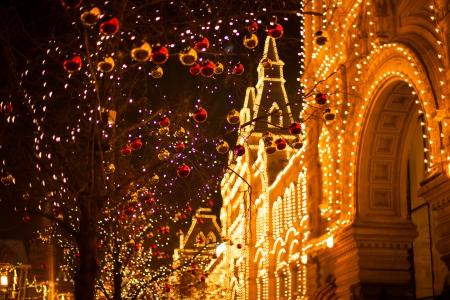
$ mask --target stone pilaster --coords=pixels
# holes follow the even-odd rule
[[[385,299],[404,299],[411,275],[409,271],[410,264],[408,260],[409,256],[408,250],[418,234],[415,225],[410,221],[404,220],[400,222],[370,222],[356,221],[348,227],[344,229],[342,233],[336,236],[336,243],[334,248],[335,258],[336,295],[341,300],[366,300]]]

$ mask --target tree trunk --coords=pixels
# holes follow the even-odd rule
[[[116,300],[122,300],[122,274],[118,273],[115,273],[114,276],[114,292],[113,299]],[[119,270],[116,272],[120,272],[120,270]]]
[[[96,230],[92,230],[85,230],[87,231],[80,230],[80,235],[77,241],[79,249],[79,263],[76,270],[75,281],[75,300],[95,300],[95,291],[98,267],[96,256],[97,246],[97,235]]]

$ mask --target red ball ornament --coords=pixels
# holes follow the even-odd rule
[[[2,109],[0,106],[0,112],[3,112],[3,114],[8,115],[11,113],[12,113],[13,109],[13,108],[12,104],[6,104]]]
[[[80,57],[78,56],[74,56],[64,61],[63,66],[66,71],[71,74],[80,70],[82,65],[82,61]]]
[[[198,225],[202,225],[204,222],[202,219],[198,219],[197,222]]]
[[[136,243],[133,249],[136,253],[137,252],[141,250],[140,249],[142,248],[142,245],[139,243]]]
[[[207,279],[206,278],[205,276],[201,276],[200,280],[203,282]]]
[[[24,215],[26,216],[23,216],[22,220],[25,222],[30,220],[30,217],[28,215]]]
[[[190,169],[187,165],[183,164],[179,166],[178,165],[177,171],[177,175],[182,178],[183,178],[187,177],[190,173]]]
[[[190,67],[189,71],[192,75],[196,75],[200,74],[201,69],[200,65],[196,63],[197,64],[195,64],[191,67]]]
[[[214,253],[212,256],[213,259],[216,259],[217,258],[217,254]]]
[[[158,124],[162,127],[166,127],[170,125],[170,121],[169,118],[165,117],[163,117],[159,120]]]
[[[212,202],[211,200],[206,203],[206,204],[208,207],[212,207],[213,205],[213,200]]]
[[[113,35],[118,32],[119,28],[119,22],[117,18],[111,17],[113,18],[108,19],[104,21],[100,24],[100,32],[104,34],[105,35]]]
[[[62,5],[68,8],[75,8],[79,6],[82,2],[82,0],[61,0]]]
[[[59,214],[60,212],[60,207],[58,206],[54,206],[56,207],[52,207],[54,208],[52,209],[54,214]]]
[[[275,39],[281,38],[284,32],[283,27],[279,24],[273,24],[268,27],[268,32],[269,36]]]
[[[145,204],[149,205],[153,205],[156,201],[155,202],[155,198],[151,197],[149,197],[145,200]]]
[[[164,257],[165,259],[169,259],[170,257],[169,253],[168,255],[167,253]]]
[[[118,217],[118,221],[121,223],[125,223],[126,221],[126,220],[125,216],[121,215]]]
[[[44,269],[46,269],[48,266],[48,264],[46,263],[42,263],[41,267]]]
[[[155,250],[157,248],[156,244],[152,244],[151,247],[152,250]]]
[[[170,232],[170,230],[167,226],[163,231],[164,234],[169,234]]]
[[[237,248],[240,249],[242,248],[242,244],[237,244]]]
[[[252,22],[251,24],[247,26],[247,30],[251,33],[255,33],[258,29],[258,24],[256,22]]]
[[[126,206],[124,213],[129,216],[130,214],[131,216],[134,212],[134,208],[132,206],[128,206],[127,208]]]
[[[124,156],[129,156],[131,153],[132,149],[128,146],[124,147],[121,151],[121,154]]]
[[[239,144],[235,146],[234,150],[234,154],[237,156],[243,156],[245,154],[245,150],[246,151],[244,146]]]
[[[157,64],[161,64],[165,63],[168,59],[169,58],[169,54],[167,48],[158,44],[154,47],[153,46],[151,57],[153,62],[154,62]]]
[[[214,63],[211,62],[207,60],[203,62],[202,63],[200,69],[201,75],[203,75],[205,77],[210,77],[214,75],[215,71],[215,67]]]
[[[298,123],[295,122],[293,123],[289,126],[289,130],[291,134],[300,134],[301,132],[301,125]]]
[[[171,288],[170,285],[165,285],[164,290],[165,292],[169,292]]]
[[[244,70],[244,66],[242,64],[238,63],[238,64],[234,66],[233,70],[233,74],[238,75],[239,75],[243,74]]]
[[[194,49],[199,52],[203,52],[207,50],[208,49],[210,44],[208,39],[202,36],[201,36],[199,37],[198,37],[194,44]]]
[[[285,149],[287,145],[286,140],[282,139],[284,138],[280,138],[276,140],[275,141],[275,145],[278,151],[279,150],[283,150]]]
[[[32,244],[36,243],[36,238],[30,238],[29,241],[30,244]]]
[[[179,142],[175,145],[175,149],[177,152],[181,152],[185,150],[185,146],[183,142]]]
[[[99,250],[102,249],[102,245],[99,243],[97,246],[98,251]]]
[[[130,144],[131,149],[134,150],[139,150],[142,146],[142,141],[138,138],[134,138]]]
[[[205,121],[207,118],[207,112],[203,108],[199,107],[194,113],[193,117],[194,119],[197,123],[201,123]]]
[[[180,215],[181,220],[182,219],[186,219],[187,218],[186,213],[185,215],[184,213]]]
[[[327,95],[325,94],[319,93],[315,95],[315,102],[320,105],[322,105],[326,104],[327,100]]]
[[[78,252],[77,252],[73,254],[73,257],[77,259],[80,257],[80,253]]]

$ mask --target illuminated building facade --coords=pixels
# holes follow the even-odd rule
[[[305,16],[304,70],[300,77],[306,104],[302,113],[284,91],[283,63],[278,56],[275,41],[269,38],[266,42],[263,59],[258,67],[259,80],[255,88],[248,88],[244,106],[241,111],[241,126],[255,118],[259,121],[243,127],[237,144],[245,145],[247,153],[237,158],[222,183],[223,206],[221,213],[223,244],[208,279],[210,298],[224,296],[228,299],[435,299],[449,299],[450,234],[449,105],[450,90],[448,65],[449,1],[403,0],[336,0],[322,1],[314,0],[305,5]],[[291,123],[299,121],[304,120],[302,127],[303,146],[299,151],[289,146],[281,151],[272,149],[271,139],[284,138],[291,146],[295,137],[285,133]],[[320,104],[320,94],[327,95],[327,103]],[[273,65],[267,65],[266,57],[271,59]],[[264,135],[266,131],[272,132],[273,136]]]

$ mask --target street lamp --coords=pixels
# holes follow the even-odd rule
[[[5,294],[5,299],[8,299],[8,282],[9,284],[8,279],[7,273],[2,273],[2,275],[0,277],[0,285],[2,290]]]

